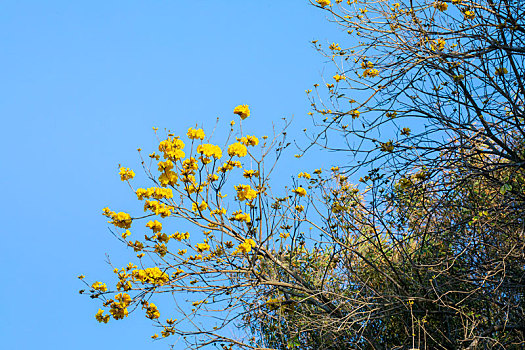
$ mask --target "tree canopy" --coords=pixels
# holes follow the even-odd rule
[[[330,169],[304,169],[287,188],[273,188],[271,177],[287,146],[286,128],[267,138],[242,129],[242,119],[251,118],[249,105],[239,105],[231,111],[240,118],[221,139],[210,130],[190,127],[184,136],[156,131],[159,148],[141,160],[151,184],[135,187],[133,170],[121,166],[120,175],[144,206],[144,213],[129,214],[105,208],[103,213],[114,227],[115,235],[138,256],[125,267],[115,267],[115,283],[89,282],[86,293],[103,304],[95,318],[103,323],[124,318],[132,311],[144,314],[160,329],[152,338],[184,339],[190,349],[213,344],[219,348],[268,349],[518,349],[524,345],[525,236],[524,229],[525,171],[523,58],[525,31],[521,1],[463,0],[433,1],[309,1],[327,14],[328,19],[348,33],[347,42],[311,44],[330,61],[335,74],[307,91],[314,128],[300,152],[319,149],[341,153],[341,162]],[[191,306],[178,304],[165,312],[154,301],[168,294],[194,296]],[[195,232],[165,232],[166,221],[177,220],[193,225]],[[229,328],[242,328],[244,336],[232,337]]]

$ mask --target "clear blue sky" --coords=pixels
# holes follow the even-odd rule
[[[98,324],[93,316],[100,305],[77,293],[82,286],[75,276],[83,272],[90,278],[103,278],[113,275],[105,261],[106,251],[118,262],[131,254],[108,233],[101,211],[102,207],[123,208],[133,197],[117,176],[117,163],[138,169],[137,147],[151,150],[155,141],[150,127],[169,128],[180,134],[196,123],[206,128],[219,116],[230,121],[232,107],[247,102],[253,111],[248,126],[259,133],[270,130],[270,124],[284,116],[295,117],[295,130],[309,125],[306,115],[310,107],[303,90],[320,81],[325,67],[323,58],[311,48],[309,40],[331,41],[341,35],[336,27],[327,23],[323,12],[308,5],[306,0],[267,1],[263,0],[211,1],[1,1],[0,6],[0,100],[2,161],[0,180],[4,195],[0,205],[3,218],[0,232],[3,247],[0,260],[4,270],[0,295],[0,347],[8,349],[166,349],[166,342],[152,343],[150,322],[141,315],[105,325]]]

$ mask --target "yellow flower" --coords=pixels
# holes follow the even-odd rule
[[[175,233],[170,236],[170,237],[175,239],[179,241],[186,239],[188,239],[190,237],[189,232],[182,232],[184,233],[175,232]]]
[[[448,7],[448,4],[442,1],[436,1],[435,3],[434,1],[433,7],[440,11],[446,11]]]
[[[253,190],[250,186],[251,185],[240,185],[234,187],[237,192],[237,197],[240,201],[244,201],[246,200],[251,201],[256,198],[257,194],[257,191]]]
[[[302,172],[298,174],[299,179],[300,178],[311,179],[311,175],[310,174],[305,172]]]
[[[107,287],[105,283],[99,282],[94,282],[91,287],[95,290],[102,292],[106,292],[107,291]]]
[[[239,211],[233,212],[232,215],[233,215],[232,220],[244,222],[249,223],[251,222],[251,218],[249,214],[250,213],[243,213],[240,209]]]
[[[346,80],[346,77],[343,75],[342,75],[337,74],[333,76],[334,80],[336,80],[338,82],[341,80]]]
[[[432,40],[431,43],[431,49],[434,51],[438,50],[441,51],[444,49],[446,42],[443,38],[440,38],[436,41]]]
[[[158,310],[158,309],[155,304],[152,303],[151,302],[147,308],[146,315],[147,318],[154,320],[152,319],[157,319],[160,317],[160,313]]]
[[[215,209],[210,212],[211,215],[225,215],[226,213],[226,209],[224,208],[220,208],[222,209]]]
[[[357,110],[354,110],[350,112],[350,116],[351,114],[352,119],[355,119],[359,118],[360,114],[361,113]]]
[[[168,160],[164,162],[162,161],[158,162],[158,171],[160,172],[171,171],[169,170],[173,169],[174,165],[172,161],[168,159]]]
[[[133,171],[128,168],[121,167],[120,170],[119,174],[121,178],[122,181],[125,181],[134,178],[135,174]]]
[[[183,141],[178,138],[167,138],[169,139],[159,142],[159,151],[164,152],[164,159],[177,160],[184,158],[186,154],[182,150],[185,146]]]
[[[246,146],[241,143],[237,142],[233,144],[231,144],[228,148],[228,155],[231,157],[235,156],[242,157],[246,156],[247,154],[247,150]]]
[[[122,238],[125,239],[132,234],[131,233],[129,230],[127,230],[121,234]]]
[[[110,316],[108,315],[103,315],[104,311],[105,310],[99,309],[95,316],[96,320],[101,323],[108,323]]]
[[[466,10],[465,12],[464,10],[464,15],[465,19],[469,19],[470,20],[475,18],[476,16],[474,11],[470,10]]]
[[[145,283],[161,285],[165,284],[169,281],[169,277],[166,273],[162,271],[157,267],[143,269],[142,271],[139,269],[132,271],[132,276],[133,280],[136,280],[144,284]]]
[[[118,212],[120,213],[113,213],[112,217],[112,221],[110,223],[116,226],[117,227],[125,229],[129,229],[131,226],[132,220],[130,215],[126,213],[122,212]]]
[[[332,43],[329,47],[330,50],[336,51],[340,51],[341,49],[339,45],[339,44],[336,43]],[[317,86],[319,85],[317,84],[316,84]]]
[[[251,248],[256,246],[256,245],[255,241],[252,239],[247,239],[242,243],[241,243],[233,253],[234,254],[236,254],[240,252],[244,253],[248,253],[249,252],[253,249]]]
[[[237,105],[239,106],[235,107],[233,112],[234,114],[238,114],[241,118],[243,120],[250,116],[250,112],[249,107],[248,105]]]
[[[156,214],[157,215],[159,215],[164,218],[169,216],[171,215],[171,211],[170,209],[171,207],[157,201],[151,201],[147,200],[145,203],[144,207],[144,211],[150,210]]]
[[[243,177],[248,178],[257,177],[259,176],[259,172],[255,170],[244,170],[243,175]]]
[[[296,189],[292,190],[292,192],[300,196],[301,197],[307,196],[306,195],[307,193],[305,189],[301,187],[297,187]]]
[[[102,209],[104,210],[103,211],[102,215],[106,216],[107,217],[112,217],[117,214],[116,213],[112,211],[107,207],[106,207]]]
[[[376,69],[366,69],[363,73],[363,77],[371,77],[371,78],[375,77],[379,75],[379,71]]]
[[[188,138],[194,140],[194,139],[198,139],[202,140],[205,138],[205,134],[203,130],[203,129],[198,128],[200,129],[189,128],[187,132],[187,134]]]
[[[212,157],[216,159],[220,159],[222,156],[222,151],[220,147],[215,145],[209,144],[202,144],[197,147],[197,152],[204,155],[206,157]]]
[[[322,7],[329,6],[331,3],[331,1],[329,0],[316,0],[317,3]]]
[[[374,66],[374,64],[370,61],[363,61],[361,64],[361,68],[364,69],[373,68]]]
[[[196,250],[200,253],[205,252],[203,251],[208,251],[210,248],[209,244],[207,243],[200,243],[196,245]]]
[[[162,229],[162,225],[159,221],[155,220],[153,221],[149,221],[146,225],[146,227],[150,228],[154,233],[160,232]]]
[[[120,293],[115,296],[116,301],[112,302],[109,307],[111,307],[110,312],[114,319],[118,320],[128,316],[128,312],[127,307],[131,302],[131,298],[128,294],[124,293]]]
[[[206,202],[202,201],[198,206],[196,203],[192,203],[192,211],[196,212],[199,211],[203,211],[207,209],[208,208],[208,204]]]
[[[281,232],[280,234],[280,238],[285,239],[289,237],[290,235],[290,233],[286,232]]]
[[[175,172],[171,171],[166,171],[161,174],[158,179],[159,179],[160,185],[164,187],[168,185],[173,186],[177,186],[178,176]]]
[[[255,136],[246,135],[248,136],[244,137],[243,137],[239,139],[236,139],[246,146],[254,146],[258,145],[259,141],[257,137]]]
[[[235,167],[240,168],[242,167],[242,163],[241,165],[240,161],[233,161],[229,160],[229,161],[225,163],[220,167],[216,171],[224,173],[231,170]]]
[[[198,162],[195,158],[191,157],[183,161],[182,166],[185,170],[198,170]]]

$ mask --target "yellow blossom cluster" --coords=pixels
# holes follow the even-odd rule
[[[177,186],[178,176],[174,171],[168,170],[164,172],[159,176],[159,181],[161,184],[161,186],[165,187],[169,185],[172,186]]]
[[[153,201],[147,200],[146,201],[144,205],[144,211],[150,210],[156,214],[157,215],[159,215],[164,218],[167,217],[171,215],[171,207],[157,201]]]
[[[220,208],[222,209],[215,209],[210,212],[211,215],[225,215],[226,213],[226,209],[224,208]]]
[[[155,220],[153,221],[149,221],[146,225],[146,227],[150,228],[154,233],[160,232],[162,229],[162,225],[159,221]]]
[[[309,173],[305,172],[300,172],[298,175],[299,178],[311,179],[311,175]]]
[[[337,74],[333,76],[333,79],[337,81],[335,82],[339,82],[341,80],[346,80],[346,77],[343,75]]]
[[[105,283],[99,282],[94,282],[91,287],[95,290],[98,291],[102,292],[106,292],[107,291],[107,287]]]
[[[146,283],[159,285],[163,285],[169,282],[169,277],[166,273],[162,271],[156,266],[151,268],[147,268],[143,270],[141,269],[137,269],[132,271],[132,278],[144,284]]]
[[[185,159],[182,164],[183,169],[189,172],[193,171],[194,170],[198,170],[198,162],[195,158],[191,157],[186,159]]]
[[[169,171],[173,169],[174,165],[172,161],[168,159],[169,160],[158,162],[158,171],[160,172],[164,172]]]
[[[246,156],[247,154],[247,149],[245,145],[239,142],[235,142],[237,143],[231,144],[228,148],[228,155],[231,157],[235,156],[242,157]]]
[[[171,235],[171,238],[175,239],[179,241],[186,239],[188,239],[190,237],[189,232],[178,232],[178,231]]]
[[[226,162],[216,170],[219,172],[226,173],[226,172],[231,170],[235,167],[240,168],[242,168],[242,165],[240,161],[234,161],[230,160]]]
[[[431,43],[430,48],[431,46],[431,50],[436,51],[442,51],[445,47],[446,41],[442,38],[440,38],[436,40],[432,40]]]
[[[128,168],[121,167],[120,170],[119,174],[121,178],[122,181],[125,181],[134,178],[135,174],[133,171]]]
[[[205,134],[203,130],[203,129],[198,128],[200,129],[189,128],[187,132],[187,136],[188,138],[193,140],[196,139],[202,140],[205,138]]]
[[[466,10],[465,12],[464,10],[464,15],[465,19],[471,20],[475,18],[476,16],[474,11],[470,10]]]
[[[110,315],[103,315],[104,311],[105,310],[99,309],[95,316],[96,320],[101,323],[108,323],[109,319],[110,319]]]
[[[103,209],[103,215],[112,219],[112,221],[107,221],[117,227],[125,229],[129,229],[131,226],[132,220],[130,215],[126,213],[122,212],[116,213],[112,211],[108,208],[107,207]]]
[[[210,245],[206,242],[202,243],[200,243],[196,245],[196,250],[200,253],[205,252],[203,251],[208,251],[210,249]]]
[[[184,142],[178,138],[169,138],[164,140],[159,143],[159,151],[163,153],[164,158],[174,161],[184,158],[185,156],[183,149],[185,146]]]
[[[162,243],[166,243],[168,242],[170,238],[167,234],[158,232],[152,238],[153,240],[157,240],[157,241]]]
[[[244,222],[249,223],[251,222],[251,218],[249,213],[244,213],[240,210],[232,213],[233,217],[232,216],[232,220]]]
[[[259,176],[259,172],[255,170],[244,170],[243,174],[243,178],[244,177],[248,179],[253,177],[257,177]]]
[[[296,189],[292,190],[292,192],[300,196],[301,197],[302,197],[306,196],[307,192],[306,191],[303,187],[297,187]]]
[[[256,245],[255,241],[252,239],[246,239],[244,242],[239,245],[233,253],[234,254],[243,253],[247,253],[251,251],[253,247],[257,246]]]
[[[113,317],[116,320],[123,319],[123,318],[128,316],[128,312],[127,308],[131,302],[131,298],[128,294],[124,293],[120,293],[115,296],[116,301],[112,301],[110,304],[110,313]]]
[[[207,209],[208,208],[208,204],[204,201],[203,200],[200,204],[194,203],[192,203],[192,211],[196,212],[199,211],[203,211]]]
[[[146,317],[153,320],[153,319],[157,319],[160,317],[160,313],[158,309],[154,303],[145,303],[143,307],[147,308],[146,309]]]
[[[372,78],[377,76],[379,75],[379,71],[376,69],[366,69],[363,73],[363,77],[367,78],[368,77]]]
[[[133,242],[129,241],[128,244],[128,246],[133,248],[135,252],[142,251],[140,250],[144,249],[144,246],[142,242],[138,241]]]
[[[289,237],[290,235],[290,233],[286,232],[281,232],[279,236],[281,237],[279,238],[285,239]]]
[[[332,43],[329,47],[330,50],[336,51],[340,51],[341,49],[339,45],[340,44],[334,43]]]
[[[256,198],[257,194],[257,191],[253,190],[250,185],[239,185],[234,187],[237,192],[237,197],[240,201],[244,201],[246,200],[251,201]]]
[[[238,137],[237,140],[246,146],[257,146],[259,142],[258,138],[256,136],[246,135],[246,136],[239,139]]]
[[[317,3],[322,7],[329,6],[331,3],[331,1],[329,0],[316,0]]]
[[[235,107],[233,113],[239,115],[241,118],[243,120],[250,116],[250,112],[249,107],[248,105],[239,105]]]
[[[173,194],[172,190],[168,188],[163,188],[154,187],[146,189],[142,188],[137,188],[136,193],[138,200],[142,200],[145,198],[166,199],[168,199],[173,198]]]
[[[361,113],[357,110],[352,110],[350,113],[350,114],[352,118],[352,119],[356,119],[359,118],[360,114]]]
[[[197,147],[197,152],[208,158],[212,157],[216,159],[220,159],[222,156],[222,151],[220,147],[215,145],[209,144],[202,144]]]

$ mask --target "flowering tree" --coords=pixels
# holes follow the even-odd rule
[[[223,147],[211,142],[202,129],[190,128],[184,138],[168,133],[159,139],[158,150],[142,162],[151,184],[137,189],[133,183],[134,171],[121,167],[120,178],[129,183],[136,198],[144,203],[144,213],[130,214],[103,210],[125,245],[139,255],[125,267],[115,267],[115,287],[99,282],[86,282],[90,296],[103,302],[96,319],[104,323],[126,317],[131,309],[150,318],[159,330],[152,338],[184,339],[189,347],[197,348],[212,344],[224,349],[329,349],[440,348],[445,349],[518,348],[525,343],[524,281],[525,251],[524,215],[525,165],[523,96],[523,14],[520,1],[412,1],[388,2],[311,0],[313,5],[325,10],[334,22],[349,32],[348,45],[313,43],[316,49],[332,61],[336,71],[324,90],[316,83],[315,92],[308,90],[313,108],[311,116],[318,129],[307,148],[318,146],[355,157],[353,161],[328,169],[313,169],[301,172],[289,190],[272,190],[271,175],[284,147],[286,133],[277,133],[271,138],[258,138],[233,127]],[[166,294],[195,296],[189,305],[178,305],[177,314],[168,314],[154,303]],[[202,233],[166,232],[166,222],[175,220],[189,224]],[[246,329],[246,337],[233,338],[227,330],[232,325]],[[250,116],[248,105],[240,105],[232,111],[243,120]],[[206,316],[214,321],[199,322]]]

